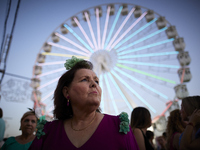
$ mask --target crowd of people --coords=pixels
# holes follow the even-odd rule
[[[30,110],[23,115],[20,122],[21,135],[14,137],[9,137],[5,142],[1,148],[1,150],[19,150],[47,150],[64,149],[75,150],[73,149],[88,150],[92,149],[99,150],[105,149],[114,150],[120,149],[133,150],[179,150],[191,150],[200,149],[200,96],[192,96],[182,99],[181,110],[177,109],[170,112],[168,119],[166,132],[162,135],[158,137],[155,137],[154,132],[147,129],[152,125],[151,115],[148,109],[144,107],[137,107],[132,110],[130,122],[127,113],[123,112],[117,116],[101,113],[100,105],[101,99],[101,88],[99,85],[99,79],[93,70],[93,66],[91,62],[73,57],[72,59],[68,59],[65,64],[67,70],[60,78],[54,93],[54,109],[53,113],[55,118],[53,121],[47,121],[43,118],[38,119],[34,110]],[[2,138],[4,134],[5,126],[5,121],[3,127],[2,112],[0,108],[0,143],[3,139]],[[155,139],[159,142],[160,147],[156,146]]]

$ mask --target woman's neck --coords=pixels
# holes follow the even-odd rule
[[[25,140],[27,140],[34,137],[36,135],[30,134],[21,133],[23,134],[20,136],[20,139]]]

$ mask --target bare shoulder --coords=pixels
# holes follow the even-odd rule
[[[142,136],[142,133],[140,129],[138,128],[134,128],[133,131],[134,134],[141,134]]]
[[[138,146],[140,150],[146,150],[145,146],[144,139],[142,132],[139,128],[134,128],[133,131],[133,133],[137,142]]]
[[[142,131],[138,128],[135,128],[131,131],[133,131],[133,135],[134,134],[136,139],[144,140],[143,137]]]

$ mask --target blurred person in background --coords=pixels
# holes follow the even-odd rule
[[[181,108],[181,116],[183,120],[188,122],[184,130],[179,139],[180,145],[179,144],[179,149],[184,150],[200,150],[200,96],[190,96],[182,99]]]
[[[148,129],[151,125],[151,115],[148,109],[147,109],[143,107],[137,107],[135,108],[134,108],[131,114],[131,119],[130,123],[131,127],[132,130],[140,150],[154,150],[154,148],[150,143],[147,137],[146,136],[147,127]]]
[[[166,128],[167,136],[167,149],[174,150],[178,150],[179,145],[178,144],[179,138],[181,134],[184,130],[185,126],[185,124],[182,120],[180,113],[180,110],[178,109],[171,111],[169,117],[168,115],[167,130]]]
[[[35,116],[35,111],[31,111],[33,110],[29,111],[28,111],[25,113],[23,115],[20,122],[21,123],[20,128],[20,129],[22,132],[22,134],[18,136],[14,137],[9,137],[4,144],[1,149],[2,150],[28,150],[28,149],[32,143],[35,137],[34,133],[36,129],[37,119],[36,114]]]
[[[149,130],[147,130],[146,133],[146,137],[147,137],[149,141],[152,146],[152,148],[153,146],[155,150],[155,146],[153,142],[154,136],[154,132],[153,132]]]

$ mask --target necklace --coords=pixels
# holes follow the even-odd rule
[[[80,131],[84,130],[90,126],[94,121],[96,117],[96,112],[95,115],[91,122],[85,127],[81,129],[74,129],[72,123],[73,118],[71,121],[71,128],[75,131]]]

